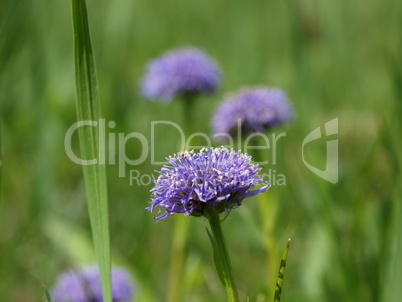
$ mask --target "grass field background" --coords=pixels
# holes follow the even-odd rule
[[[164,104],[145,100],[140,96],[139,83],[149,61],[167,50],[190,45],[201,48],[218,61],[222,72],[222,86],[214,95],[200,98],[196,104],[197,114],[193,128],[211,135],[211,119],[215,109],[228,93],[245,86],[260,85],[279,87],[287,92],[295,110],[296,120],[291,124],[274,132],[287,134],[278,144],[276,165],[264,166],[265,171],[272,169],[286,177],[286,186],[273,186],[267,194],[268,203],[278,204],[275,226],[275,251],[279,259],[287,239],[292,237],[282,301],[399,301],[402,291],[397,284],[402,282],[401,241],[402,223],[398,224],[398,212],[401,208],[402,84],[402,2],[396,0],[378,1],[315,1],[311,0],[255,1],[172,0],[168,1],[88,0],[88,11],[98,75],[103,115],[107,121],[116,121],[116,128],[107,130],[107,134],[138,132],[151,139],[151,121],[168,120],[181,125],[183,121],[180,101]],[[5,0],[0,3],[0,74],[1,154],[2,160],[0,218],[0,301],[43,301],[43,285],[51,287],[60,271],[95,261],[85,198],[82,169],[68,158],[64,149],[64,134],[76,120],[71,14],[70,1],[17,1]],[[161,166],[152,164],[149,156],[143,164],[126,167],[126,177],[119,177],[118,165],[107,165],[112,258],[115,264],[128,267],[136,280],[140,293],[140,301],[165,301],[168,283],[173,218],[155,224],[151,213],[146,211],[152,185],[130,184],[129,170],[134,169],[142,175],[154,174]],[[270,212],[262,212],[258,198],[252,198],[232,213],[223,225],[242,301],[273,301],[266,296],[269,271],[278,269],[267,266],[263,226],[266,219],[274,219]],[[208,223],[203,219],[190,217],[190,235],[186,243],[187,255],[181,289],[182,301],[224,301],[225,297],[214,268],[210,244],[205,229]],[[335,118],[339,118],[339,182],[333,185],[313,174],[302,162],[301,146],[307,133]],[[161,127],[156,130],[154,149],[158,160],[178,151],[180,138],[173,128]],[[306,160],[321,168],[325,168],[326,140],[322,139],[308,146]],[[135,159],[141,155],[142,147],[133,139],[126,146],[126,156]],[[78,138],[73,136],[73,148],[78,154]]]

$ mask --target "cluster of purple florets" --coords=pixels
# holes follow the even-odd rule
[[[189,95],[190,96],[201,93],[211,93],[216,90],[220,82],[220,73],[215,62],[201,51],[194,48],[185,48],[169,52],[163,56],[154,60],[149,64],[147,73],[142,80],[142,92],[143,96],[149,99],[157,99],[165,101],[170,101],[176,97]]]
[[[250,190],[255,186],[268,183],[262,179],[263,175],[258,175],[261,169],[258,165],[251,162],[251,157],[246,154],[222,147],[218,148],[205,148],[197,153],[193,151],[185,151],[168,158],[170,164],[163,167],[152,191],[152,196],[151,206],[147,208],[151,212],[158,207],[160,214],[154,218],[159,220],[176,213],[195,216],[206,216],[210,208],[218,213],[228,211],[241,205],[242,200],[256,194],[264,192],[268,189],[268,184],[254,191]]]
[[[56,284],[51,293],[53,302],[104,302],[102,291],[101,280],[99,269],[95,266],[89,266],[76,270],[72,270],[61,275],[58,279]],[[132,280],[129,273],[123,269],[119,268],[113,268],[111,276],[112,278],[112,302],[131,302],[134,295],[134,288]]]
[[[222,133],[234,135],[241,131],[242,136],[247,136],[253,133],[259,133],[289,122],[293,119],[293,111],[285,93],[282,90],[278,89],[260,87],[245,89],[231,96],[219,106],[215,114],[213,120],[214,133]]]

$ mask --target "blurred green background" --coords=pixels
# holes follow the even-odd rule
[[[267,194],[268,201],[278,205],[274,231],[278,260],[288,237],[292,238],[282,301],[399,301],[402,278],[401,252],[402,230],[397,221],[401,198],[402,62],[402,2],[397,0],[377,1],[340,1],[316,0],[256,1],[176,0],[168,1],[88,0],[88,7],[93,46],[96,59],[103,114],[107,121],[114,120],[117,126],[107,133],[139,132],[150,139],[151,121],[164,120],[182,124],[180,101],[175,101],[168,105],[144,100],[140,95],[139,82],[148,61],[169,49],[191,45],[201,48],[218,61],[222,71],[223,85],[214,96],[200,98],[196,105],[197,117],[194,127],[199,131],[211,134],[211,118],[215,109],[227,93],[248,85],[265,85],[279,87],[287,91],[298,117],[292,124],[275,132],[286,132],[286,137],[280,140],[276,166],[264,166],[286,176],[286,186],[274,186]],[[1,145],[2,164],[0,218],[0,301],[43,301],[43,285],[51,287],[60,271],[94,261],[81,167],[71,161],[64,151],[64,137],[67,130],[76,120],[70,1],[21,1],[1,0],[0,5],[0,57]],[[168,283],[173,218],[155,224],[151,213],[144,210],[150,199],[151,185],[130,185],[128,170],[134,169],[145,175],[159,169],[148,157],[145,163],[134,167],[126,166],[127,177],[119,178],[117,165],[108,165],[108,184],[113,263],[129,267],[141,291],[140,301],[165,301]],[[272,214],[262,212],[255,197],[232,213],[223,225],[242,301],[272,301],[265,296],[269,271],[278,269],[267,266],[263,226],[266,219],[274,219]],[[207,221],[190,217],[190,235],[186,245],[187,258],[181,288],[182,301],[224,301],[225,295],[214,269],[210,245],[205,230]],[[306,168],[301,157],[301,142],[309,132],[335,118],[339,118],[339,182],[335,185],[319,178]],[[178,151],[179,137],[173,128],[159,128],[156,133],[155,158],[161,159]],[[308,146],[307,160],[323,169],[325,164],[325,139]],[[125,146],[128,157],[137,159],[143,150],[137,141],[133,140]],[[78,153],[78,139],[73,137],[74,149]]]

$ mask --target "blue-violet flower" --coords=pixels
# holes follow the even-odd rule
[[[174,98],[180,96],[193,95],[201,93],[211,93],[216,90],[220,82],[220,73],[216,63],[203,52],[195,48],[184,48],[168,52],[161,57],[156,59],[149,64],[147,72],[142,81],[142,92],[143,96],[149,99],[157,99],[169,102]]]
[[[160,214],[154,218],[159,220],[176,213],[184,213],[184,215],[201,216],[207,216],[211,208],[218,213],[228,211],[241,205],[241,200],[266,191],[270,186],[262,179],[264,175],[259,175],[261,168],[256,164],[251,163],[251,157],[246,154],[221,147],[219,148],[202,148],[199,153],[192,151],[184,151],[167,158],[170,164],[163,167],[158,178],[155,182],[155,187],[151,190],[152,196],[151,206],[147,208],[151,212],[158,207]],[[250,190],[261,183],[266,185],[253,191]]]
[[[94,266],[91,266],[69,271],[60,275],[55,286],[51,292],[52,298],[54,302],[103,302],[103,296],[100,275],[98,267]],[[127,302],[132,301],[134,293],[134,286],[129,273],[125,270],[121,268],[112,268],[112,302]]]
[[[244,89],[225,100],[216,111],[213,120],[213,125],[214,133],[222,133],[232,135],[237,135],[240,130],[243,136],[247,136],[253,133],[259,133],[273,128],[289,122],[293,119],[293,111],[286,95],[282,90],[278,89],[260,87],[258,88],[250,88]]]

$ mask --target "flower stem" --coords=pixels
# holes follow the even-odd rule
[[[270,198],[268,198],[268,194],[264,193],[258,196],[259,200],[259,206],[261,215],[262,225],[262,229],[264,240],[265,247],[266,251],[266,259],[268,276],[267,283],[267,293],[269,297],[275,291],[274,282],[276,279],[276,269],[278,266],[277,254],[276,245],[276,240],[274,230],[274,225],[276,221],[277,204],[277,200],[275,195],[271,192]]]
[[[167,300],[169,302],[173,302],[180,301],[181,297],[181,284],[185,261],[186,258],[184,253],[186,240],[188,231],[188,217],[186,217],[177,215],[175,222],[173,234],[174,234],[172,246],[171,251],[171,262],[169,276],[169,282]]]
[[[270,191],[270,195],[264,193],[258,195],[260,212],[261,214],[262,230],[266,252],[267,274],[267,290],[266,294],[270,297],[275,290],[276,270],[279,263],[277,259],[278,254],[276,248],[275,224],[277,219],[277,213],[278,199],[275,193],[275,189],[274,191]],[[263,151],[263,149],[257,149],[253,156],[255,162],[260,163],[264,173],[270,173],[269,169],[265,164],[264,168],[261,163],[268,160],[267,155]],[[260,146],[264,143],[258,139],[255,145]]]
[[[185,251],[185,244],[187,237],[189,225],[189,221],[187,217],[175,217],[172,241],[170,265],[169,280],[167,299],[168,302],[175,302],[181,300],[181,285],[186,258]],[[193,95],[187,95],[180,100],[183,108],[183,125],[186,141],[194,130],[194,101],[195,99]],[[183,144],[180,141],[180,146]]]
[[[181,100],[183,109],[183,121],[184,133],[186,137],[186,141],[195,131],[195,111],[194,106],[195,108],[195,103],[196,95],[190,94],[184,96]]]
[[[213,238],[211,239],[214,251],[214,255],[215,265],[218,273],[225,288],[227,294],[228,302],[238,302],[239,299],[235,282],[233,276],[232,271],[231,264],[225,241],[218,213],[212,211],[208,217],[207,216],[212,233]]]

